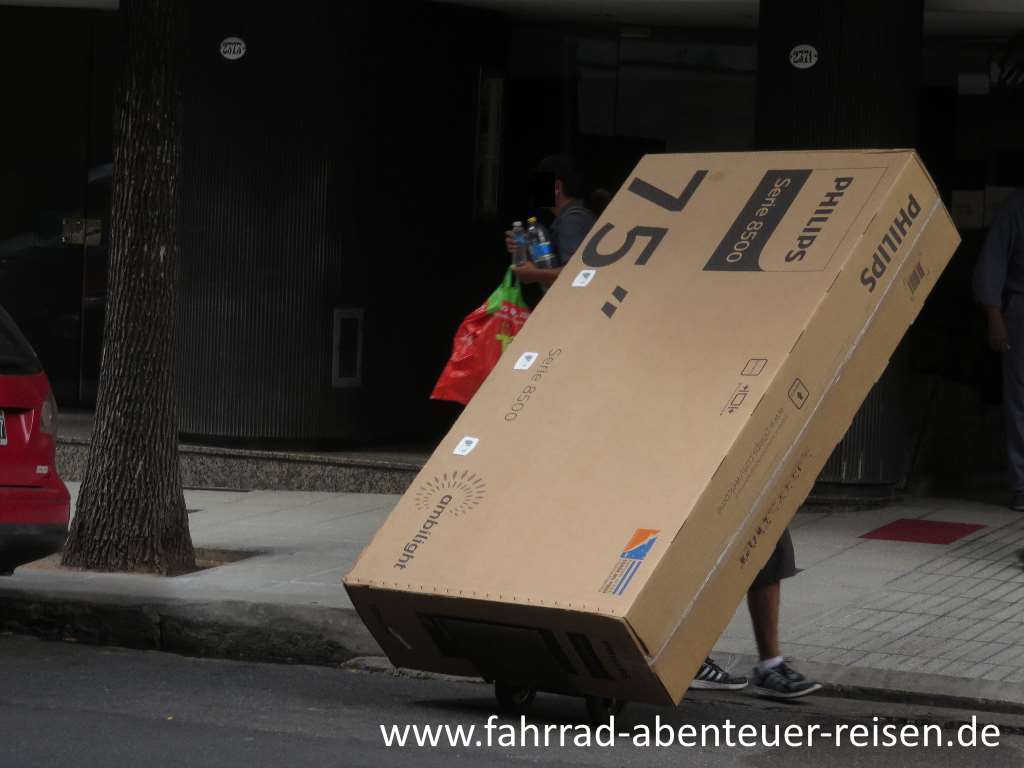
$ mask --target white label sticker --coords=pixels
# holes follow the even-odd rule
[[[572,287],[579,288],[588,286],[596,274],[596,270],[591,269],[587,270],[582,270],[573,281]]]
[[[514,370],[525,371],[530,369],[539,356],[539,353],[533,352],[527,352],[522,355],[516,363],[514,367]]]
[[[454,454],[460,456],[467,456],[476,448],[479,442],[479,438],[471,437],[468,436],[462,439],[454,451]]]
[[[36,474],[41,475],[45,475],[49,473],[49,466],[45,465],[36,465]]]

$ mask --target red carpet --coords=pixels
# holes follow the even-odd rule
[[[950,544],[987,526],[977,524],[955,523],[916,519],[900,519],[861,536],[861,538],[870,539],[936,544]]]

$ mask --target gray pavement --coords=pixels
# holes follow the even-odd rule
[[[800,512],[792,526],[799,566],[805,569],[784,585],[781,633],[785,651],[798,659],[869,670],[884,688],[887,676],[936,675],[951,678],[947,684],[951,695],[967,689],[975,696],[993,696],[1010,701],[1024,702],[1024,676],[1024,574],[1018,554],[1024,547],[1024,516],[1002,508],[971,502],[918,498],[899,505],[871,511],[826,513]],[[861,535],[900,518],[922,518],[935,521],[980,524],[986,527],[950,545],[860,539]],[[754,650],[746,617],[740,610],[718,644],[718,650],[750,653]]]
[[[597,737],[577,699],[540,695],[528,722],[538,729],[571,727],[569,744],[488,746],[482,731],[495,706],[489,687],[472,681],[429,679],[311,667],[229,662],[0,636],[0,765],[33,768],[73,765],[77,768],[117,768],[144,765],[154,768],[258,768],[387,766],[508,765],[595,766],[694,766],[698,768],[816,768],[901,765],[912,768],[1019,767],[1024,753],[1020,724],[1004,724],[1001,718],[981,716],[980,725],[999,727],[998,747],[960,747],[961,722],[970,722],[971,714],[816,697],[791,706],[739,696],[704,693],[689,696],[679,708],[630,706],[616,720],[614,746],[575,746],[581,733]],[[812,746],[726,746],[728,726],[766,729],[770,744],[775,728],[834,734],[858,725],[869,731],[878,724],[918,729],[934,723],[943,727],[940,747],[854,747],[848,736],[838,745],[819,736]],[[464,747],[385,746],[381,729],[443,725],[477,729]],[[707,747],[639,746],[631,739],[658,725],[659,720],[673,731],[689,725],[696,734],[711,726]],[[495,724],[518,730],[519,723],[502,717]]]
[[[936,499],[917,499],[891,507],[864,511],[800,511],[792,525],[800,573],[784,585],[781,627],[785,650],[803,670],[846,691],[934,700],[986,702],[986,706],[1024,711],[1024,574],[1016,554],[1024,545],[1024,516],[991,505]],[[10,579],[0,579],[0,627],[52,636],[217,656],[329,663],[380,652],[353,611],[339,580],[399,497],[339,493],[187,491],[192,536],[197,548],[250,552],[251,558],[177,578],[87,573],[24,566]],[[980,531],[950,545],[868,540],[861,535],[901,517],[985,525]],[[751,663],[754,645],[745,609],[742,605],[714,651],[725,665],[744,670]],[[99,615],[90,615],[88,605],[100,605]]]
[[[52,569],[46,566],[25,566],[17,570],[15,579],[21,583],[71,591],[109,593],[129,596],[213,600],[239,600],[295,606],[314,606],[351,609],[352,605],[339,581],[400,497],[389,495],[288,491],[189,491],[185,493],[193,542],[196,548],[248,553],[252,555],[225,566],[171,578],[140,575],[89,573]],[[80,484],[68,483],[74,504]]]

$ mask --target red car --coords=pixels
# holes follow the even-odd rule
[[[70,499],[68,491],[58,474],[55,461],[57,409],[48,380],[33,350],[4,309],[0,306],[0,574],[9,574],[17,566],[61,550],[67,535],[70,515]]]

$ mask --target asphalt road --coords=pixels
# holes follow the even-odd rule
[[[587,766],[748,766],[752,768],[898,765],[937,768],[967,765],[993,768],[1022,765],[1024,737],[1003,733],[998,748],[859,748],[816,743],[813,748],[758,747],[644,748],[620,740],[615,747],[384,747],[380,725],[442,724],[476,726],[478,739],[494,706],[489,686],[460,680],[420,679],[387,673],[193,659],[165,654],[80,646],[0,635],[0,768],[143,766],[147,768],[207,766],[249,768],[307,766],[442,766],[455,760],[464,765],[529,764]],[[943,739],[956,738],[956,722],[970,718],[971,713],[911,710],[904,707],[812,697],[797,705],[768,704],[744,695],[703,695],[675,709],[630,706],[616,722],[616,732],[638,735],[637,726],[653,726],[658,716],[673,727],[735,724],[759,726],[818,725],[820,733],[860,724],[873,728],[872,715],[894,717],[899,725],[938,721],[946,726]],[[578,700],[541,695],[529,722],[539,728],[571,726],[570,738],[596,737]],[[514,722],[503,718],[491,737],[496,743]],[[981,715],[982,724],[1001,716]]]

